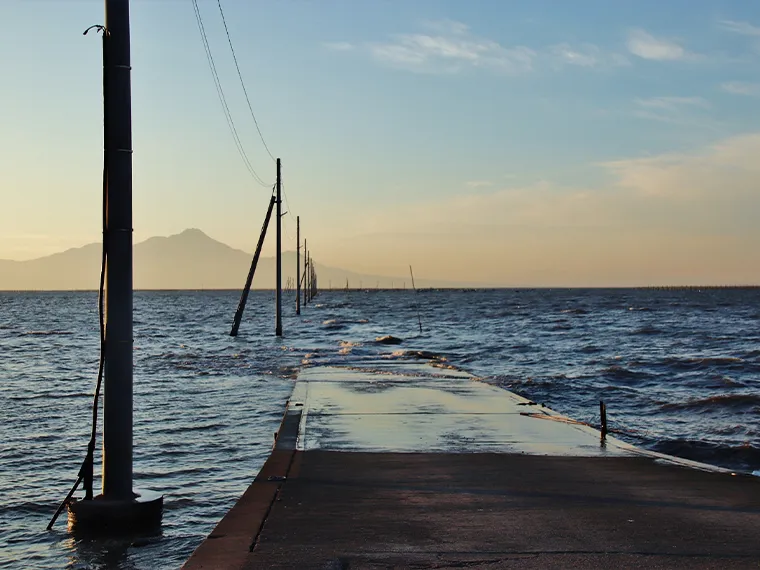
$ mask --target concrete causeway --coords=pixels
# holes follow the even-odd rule
[[[362,365],[366,368],[313,367],[301,371],[287,406],[273,452],[250,487],[185,564],[185,569],[351,568],[760,568],[760,479],[643,450],[608,436],[603,443],[598,431],[512,393],[484,383],[464,372],[417,363],[379,360]]]

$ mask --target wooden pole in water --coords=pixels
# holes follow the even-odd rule
[[[276,188],[276,211],[277,215],[276,244],[276,328],[275,332],[276,336],[282,336],[282,326],[281,311],[282,307],[281,290],[282,261],[281,256],[281,206],[282,202],[281,197],[281,162],[279,157],[276,162],[277,169]]]
[[[296,314],[300,315],[301,310],[300,309],[301,300],[300,299],[301,293],[300,270],[300,216],[297,216],[296,220],[297,222],[297,260],[296,267],[297,271],[296,280]]]
[[[415,284],[412,267],[410,264],[409,269],[410,267],[410,272],[412,284],[415,294],[416,305],[418,318],[419,330],[421,334],[422,332],[421,315],[420,316],[419,303],[417,299],[416,300],[417,292]]]
[[[304,305],[308,304],[309,301],[308,296],[308,255],[307,242],[304,238]]]
[[[263,245],[273,208],[276,200],[275,196],[272,195],[254,255],[235,315],[233,325],[229,336],[237,336],[240,324],[246,304],[249,292]]]

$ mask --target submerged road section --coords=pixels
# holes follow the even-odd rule
[[[366,368],[310,367],[300,373],[269,459],[247,491],[184,565],[184,569],[517,568],[760,568],[760,479],[644,450],[607,436],[603,442],[598,431],[512,393],[484,383],[463,372],[423,364],[376,361]]]

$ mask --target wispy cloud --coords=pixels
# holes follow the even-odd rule
[[[708,101],[700,97],[661,96],[649,98],[636,99],[636,103],[642,107],[669,110],[671,111],[680,110],[686,107],[698,107],[705,108],[709,107]]]
[[[473,189],[488,187],[493,186],[493,182],[488,180],[475,180],[473,181],[467,181],[466,184],[467,187]]]
[[[322,46],[329,50],[334,51],[348,51],[353,50],[355,46],[349,42],[341,41],[335,42],[323,42]]]
[[[469,68],[480,68],[503,73],[512,74],[531,71],[536,52],[528,47],[519,45],[506,47],[495,41],[473,34],[465,24],[446,20],[439,22],[429,22],[425,25],[433,34],[400,34],[395,36],[388,42],[370,44],[370,52],[375,59],[383,63],[413,71],[439,73],[456,72]]]
[[[555,63],[590,68],[604,66],[614,66],[629,65],[628,59],[622,54],[606,52],[594,44],[585,43],[577,45],[573,45],[568,43],[560,43],[549,47],[547,51]]]
[[[760,37],[760,27],[759,27],[743,21],[723,20],[718,23],[721,28],[727,31],[742,35],[749,36]]]
[[[698,97],[660,96],[661,97],[641,98],[633,100],[636,107],[635,115],[641,118],[676,124],[695,124],[696,120],[695,113],[709,109],[710,105],[705,99]]]
[[[760,96],[760,83],[733,81],[735,82],[728,82],[721,84],[721,89],[726,92],[737,95],[752,96]]]
[[[394,34],[386,41],[353,44],[348,42],[324,42],[323,46],[332,51],[360,50],[369,55],[377,62],[394,67],[420,73],[456,73],[471,69],[482,69],[497,73],[512,75],[529,72],[543,67],[553,69],[568,67],[600,69],[631,65],[631,60],[627,55],[587,42],[574,43],[564,42],[543,46],[505,45],[493,39],[477,35],[464,23],[451,20],[422,22],[422,33]],[[658,38],[640,28],[628,32],[627,49],[631,54],[643,59],[661,61],[698,60],[704,57],[685,49],[675,39]]]
[[[676,41],[672,39],[658,38],[642,29],[634,29],[629,32],[626,45],[630,53],[638,57],[649,60],[660,61],[668,61],[691,60],[699,59],[698,55],[688,51]]]
[[[448,35],[464,35],[469,32],[470,28],[467,24],[449,19],[445,19],[441,20],[424,21],[422,26],[431,31]]]

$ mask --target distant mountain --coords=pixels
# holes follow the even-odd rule
[[[153,237],[134,246],[134,288],[139,289],[238,289],[243,287],[253,254],[230,247],[211,238],[198,229],[188,229],[179,234],[166,237]],[[26,261],[0,260],[0,290],[87,290],[98,289],[101,249],[100,244],[90,244],[45,257]],[[350,288],[401,287],[405,283],[411,286],[405,278],[362,274],[315,263],[321,288],[345,288],[347,281]],[[270,289],[275,285],[275,257],[261,257],[253,282],[253,288]],[[296,252],[283,252],[283,288],[289,278],[295,281]],[[457,283],[420,279],[415,281],[418,287],[449,287],[464,286]]]

